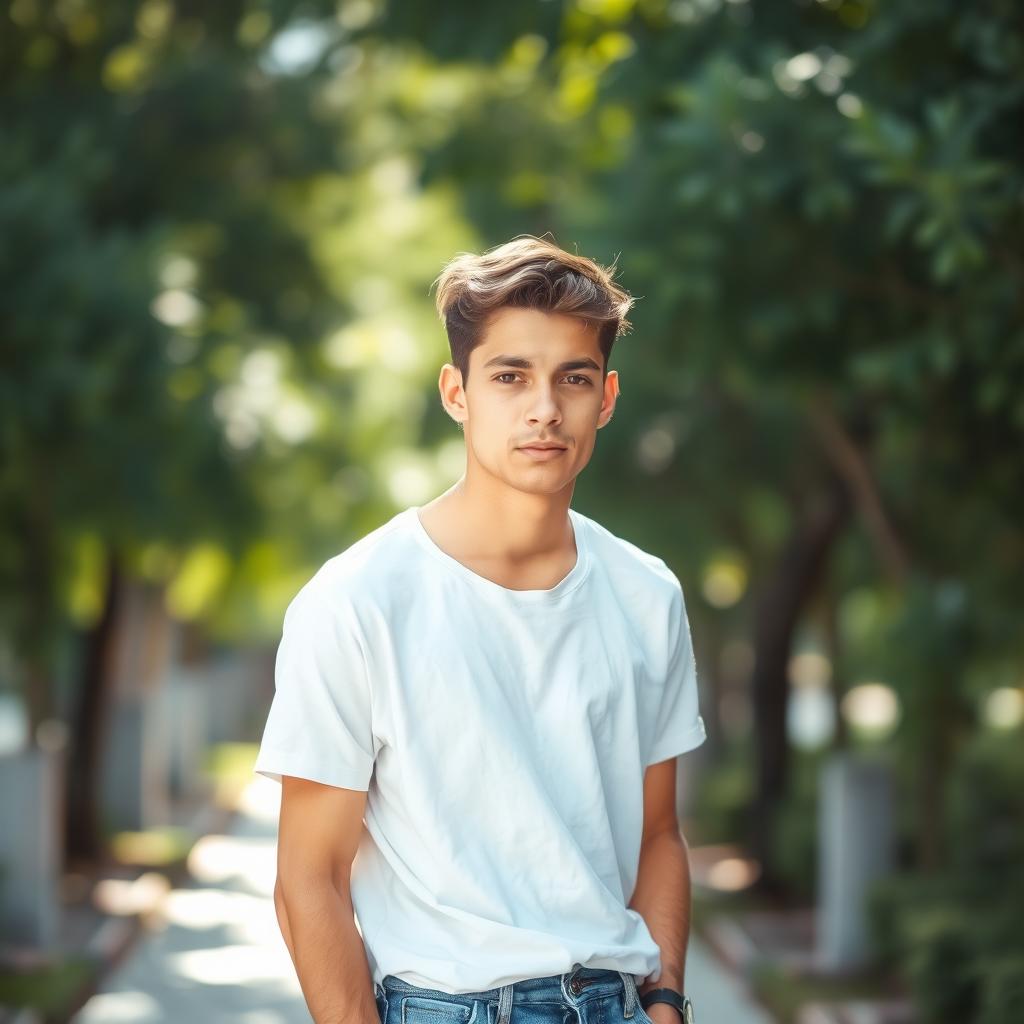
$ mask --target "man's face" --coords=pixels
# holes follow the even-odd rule
[[[459,372],[448,363],[442,371],[441,389],[450,413],[464,424],[468,458],[489,474],[524,492],[554,494],[571,484],[590,459],[599,427],[610,418],[618,391],[618,372],[610,371],[602,382],[603,357],[599,347],[596,327],[586,327],[578,317],[507,306],[495,312],[487,327],[482,342],[470,353],[468,380],[463,389]],[[558,444],[562,450],[544,452],[527,450],[531,444]]]

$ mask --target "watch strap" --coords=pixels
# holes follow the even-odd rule
[[[640,1002],[645,1012],[654,1002],[664,1002],[676,1008],[685,1024],[694,1024],[695,1020],[692,1002],[687,996],[669,988],[658,988],[645,992],[640,998]]]

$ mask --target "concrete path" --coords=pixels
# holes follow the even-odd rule
[[[687,949],[685,982],[687,993],[693,1001],[696,1019],[699,1024],[774,1024],[774,1018],[752,1001],[739,981],[726,970],[707,944],[691,933]]]
[[[206,836],[195,848],[189,865],[197,880],[188,888],[171,890],[164,903],[163,926],[143,937],[122,965],[108,976],[100,990],[74,1019],[75,1024],[310,1024],[311,1020],[278,928],[272,898],[275,873],[275,847],[280,788],[273,782],[258,775],[246,790],[227,836]],[[686,980],[701,1024],[772,1024],[770,1018],[751,1004],[740,987],[697,936],[690,937]]]
[[[227,836],[207,836],[195,846],[189,865],[196,880],[189,888],[171,890],[164,903],[165,927],[143,936],[126,961],[106,979],[100,990],[74,1018],[73,1024],[256,1024],[311,1024],[276,918],[272,898],[275,876],[275,847],[280,789],[274,782],[258,776],[245,791]]]

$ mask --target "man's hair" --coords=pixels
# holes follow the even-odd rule
[[[434,284],[438,284],[436,307],[447,333],[453,364],[461,371],[464,387],[468,382],[470,352],[481,343],[492,314],[502,307],[522,307],[574,316],[598,328],[599,347],[604,357],[603,377],[607,375],[609,357],[614,340],[633,326],[625,317],[635,298],[612,281],[616,264],[606,268],[587,258],[566,252],[555,244],[532,235],[518,235],[512,240],[492,248],[482,254],[460,253],[447,263]]]

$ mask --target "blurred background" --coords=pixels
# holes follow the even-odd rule
[[[464,439],[439,405],[436,376],[449,355],[429,286],[448,258],[532,232],[609,265],[637,299],[632,330],[612,350],[623,396],[576,488],[573,506],[670,563],[687,593],[708,742],[680,760],[680,808],[693,862],[694,914],[687,978],[701,1021],[1010,1023],[1024,1020],[1024,459],[1024,158],[1024,16],[1013,0],[895,0],[535,0],[514,4],[261,0],[11,1],[0,16],[0,988],[0,1021],[308,1021],[271,905],[277,789],[250,772],[273,686],[273,659],[285,605],[319,565],[407,505],[427,502],[461,475]]]

